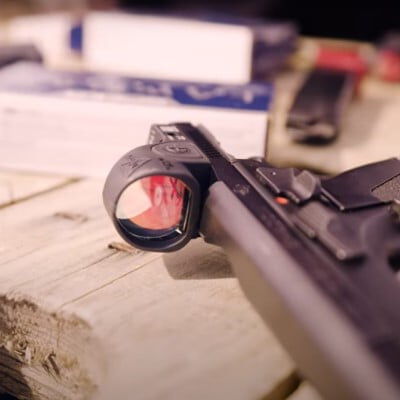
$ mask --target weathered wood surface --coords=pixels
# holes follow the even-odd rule
[[[8,205],[28,198],[62,186],[75,180],[59,176],[49,175],[40,175],[28,173],[23,174],[11,171],[0,170],[0,208]]]
[[[198,240],[178,253],[165,255],[137,251],[121,244],[106,216],[101,203],[101,182],[91,181],[67,182],[57,179],[36,184],[43,178],[30,176],[30,188],[39,187],[37,196],[33,190],[21,197],[25,199],[0,209],[0,389],[22,398],[49,399],[243,399],[261,399],[272,400],[286,398],[298,383],[293,376],[293,363],[243,296],[236,280],[231,274],[229,264],[221,251]],[[8,181],[15,188],[25,177],[8,175]]]
[[[271,125],[268,146],[268,160],[277,165],[291,165],[302,166],[328,173],[337,173],[347,169],[371,162],[378,161],[388,158],[400,156],[400,84],[390,84],[370,78],[364,80],[361,89],[360,95],[350,106],[344,117],[342,129],[338,138],[335,142],[328,145],[315,146],[293,143],[285,130],[286,114],[291,105],[294,94],[304,78],[304,73],[298,72],[282,76],[277,82],[277,95],[274,106],[273,120]]]

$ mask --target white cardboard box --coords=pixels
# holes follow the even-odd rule
[[[151,77],[159,79],[189,80],[199,82],[244,83],[253,79],[262,80],[268,75],[280,68],[294,48],[297,36],[296,27],[290,23],[252,20],[235,20],[223,21],[155,15],[117,12],[99,12],[91,11],[80,17],[69,12],[19,16],[0,24],[0,44],[34,44],[42,52],[46,65],[53,67],[71,66],[95,71],[116,73],[139,77]]]
[[[271,69],[282,63],[285,58],[292,51],[297,33],[296,29],[291,23],[276,23],[255,21],[225,22],[196,19],[115,12],[91,12],[84,18],[83,33],[83,56],[85,67],[93,70],[113,72],[141,77],[151,76],[158,79],[193,80],[199,82],[214,82],[240,84],[251,81],[254,76],[265,74]]]
[[[268,113],[272,92],[271,84],[223,85],[151,80],[90,73],[62,72],[50,71],[37,64],[20,63],[0,71],[0,167],[5,167],[79,175],[104,177],[118,158],[131,149],[146,143],[150,126],[154,123],[189,122],[206,126],[219,140],[226,151],[237,157],[264,156]]]
[[[42,54],[45,60],[47,65],[56,66],[63,65],[71,54],[71,30],[76,22],[73,16],[68,13],[53,13],[49,14],[44,14],[20,16],[11,19],[1,25],[0,32],[2,31],[0,38],[0,42],[8,44],[34,44]]]

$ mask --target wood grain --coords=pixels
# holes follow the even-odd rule
[[[0,209],[0,349],[0,389],[23,398],[52,399],[125,399],[129,398],[148,399],[258,399],[266,395],[293,370],[292,362],[244,297],[223,253],[199,240],[177,253],[166,255],[140,252],[122,245],[105,214],[101,201],[102,182],[80,180]]]
[[[30,197],[64,185],[74,180],[73,179],[54,175],[41,175],[26,173],[23,174],[0,169],[0,208],[19,201],[26,199]]]

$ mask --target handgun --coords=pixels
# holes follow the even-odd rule
[[[103,193],[105,207],[121,237],[137,248],[149,251],[167,252],[177,250],[199,235],[207,242],[220,246],[225,250],[245,294],[297,364],[302,375],[311,381],[326,399],[339,400],[400,400],[400,291],[398,274],[400,267],[400,159],[393,158],[359,167],[334,176],[321,176],[309,171],[295,168],[277,168],[262,159],[236,159],[225,153],[214,137],[205,127],[182,123],[155,125],[151,127],[148,144],[128,152],[113,167],[106,180]]]

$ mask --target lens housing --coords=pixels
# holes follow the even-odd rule
[[[112,169],[106,181],[103,193],[104,203],[116,229],[124,239],[135,247],[149,251],[174,251],[184,246],[189,240],[197,235],[201,196],[199,184],[183,163],[156,157],[148,146],[143,146],[126,154]]]

